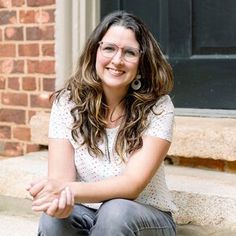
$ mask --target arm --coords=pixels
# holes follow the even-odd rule
[[[155,113],[150,113],[150,124],[143,138],[143,147],[132,154],[122,175],[106,179],[106,180],[90,183],[80,183],[72,182],[68,183],[74,193],[76,202],[99,202],[114,198],[120,198],[135,199],[142,192],[156,172],[166,155],[170,146],[173,128],[174,118],[174,107],[169,96],[163,96],[157,103],[155,107],[154,106]]]
[[[48,180],[43,180],[33,185],[29,190],[31,194],[34,198],[33,205],[33,210],[38,211],[45,211],[48,215],[55,216],[59,218],[63,218],[68,216],[73,208],[74,202],[74,198],[73,194],[70,189],[65,185],[66,181],[74,181],[76,174],[73,158],[73,148],[69,141],[65,139],[49,139],[48,174]]]
[[[67,186],[69,186],[75,198],[75,202],[100,202],[115,198],[136,199],[149,182],[164,159],[169,148],[170,144],[168,141],[155,137],[148,136],[144,136],[143,141],[143,147],[132,155],[122,175],[109,178],[101,181],[88,183],[76,182],[73,175],[74,165],[71,157],[68,162],[68,156],[62,155],[64,151],[63,145],[61,145],[61,141],[51,141],[54,148],[58,145],[61,147],[54,154],[57,154],[57,158],[54,160],[55,156],[53,155],[49,157],[49,175],[51,180],[43,190],[38,194],[40,198],[34,202],[34,206],[42,206],[42,202],[45,201],[43,196],[47,193],[47,197],[50,202],[59,196],[62,190]],[[54,164],[53,160],[56,161]]]
[[[68,182],[67,184],[71,189],[74,194],[76,202],[99,202],[107,200],[114,198],[136,199],[149,182],[157,170],[161,163],[164,159],[169,148],[170,142],[156,137],[144,136],[143,139],[143,147],[132,155],[122,175],[106,179],[101,181],[88,183],[76,182]]]

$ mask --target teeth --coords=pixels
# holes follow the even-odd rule
[[[115,75],[119,75],[123,74],[123,71],[118,70],[110,68],[111,69],[109,69],[111,73]]]

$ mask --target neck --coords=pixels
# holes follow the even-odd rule
[[[109,111],[110,111],[114,110],[117,106],[122,107],[119,105],[123,105],[121,104],[120,103],[125,96],[127,92],[128,91],[122,91],[122,92],[117,89],[117,90],[105,89],[104,87],[104,93],[107,105],[109,109]]]
[[[120,124],[121,120],[122,122],[122,118],[124,115],[124,105],[122,101],[123,97],[124,98],[126,93],[117,91],[113,91],[109,89],[107,92],[105,88],[104,90],[104,94],[105,94],[106,101],[108,108],[107,119],[107,123],[108,127],[115,127]]]

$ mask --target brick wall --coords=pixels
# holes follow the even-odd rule
[[[55,17],[54,19],[55,5],[55,0],[0,0],[0,155],[5,156],[15,156],[39,150],[39,146],[31,142],[29,122],[31,118],[36,112],[43,111],[48,112],[50,109],[50,104],[48,98],[54,89],[55,78],[54,37]]]

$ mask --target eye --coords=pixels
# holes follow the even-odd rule
[[[137,51],[134,49],[127,48],[126,50],[125,48],[125,55],[128,57],[137,57],[138,55],[138,51]]]
[[[116,50],[115,46],[111,45],[103,45],[102,48],[103,51],[109,53],[110,52],[111,53],[115,51],[116,51]]]

